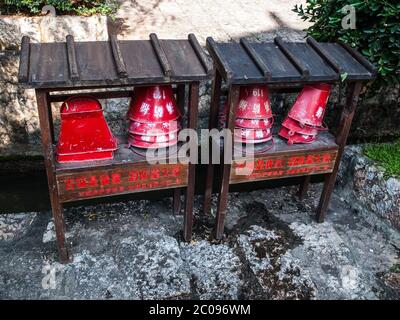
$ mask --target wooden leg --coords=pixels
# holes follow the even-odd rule
[[[189,163],[188,174],[188,185],[186,191],[185,203],[184,224],[184,241],[191,241],[192,234],[193,218],[193,207],[195,187],[195,172],[196,164],[192,163]],[[189,92],[189,102],[188,115],[189,117],[188,128],[196,130],[197,126],[198,109],[199,95],[199,83],[194,83],[190,85]]]
[[[182,188],[177,188],[173,190],[173,211],[175,215],[180,215],[182,210],[182,202],[181,200]],[[180,111],[182,115],[185,114],[185,95],[186,97],[185,91],[186,85],[184,84],[180,84],[178,85],[177,86],[177,103]]]
[[[228,197],[230,176],[231,170],[231,164],[225,164],[224,162],[223,166],[221,187],[218,200],[218,204],[216,218],[216,239],[221,239],[223,235],[224,231],[224,222],[226,214]],[[235,85],[229,88],[228,105],[228,115],[227,128],[231,130],[232,140],[233,142],[233,134],[235,117],[236,109],[239,99],[239,93],[240,87]],[[226,148],[228,144],[224,143],[224,148]]]
[[[299,188],[298,192],[298,196],[300,200],[303,200],[307,193],[309,186],[311,178],[311,176],[306,176],[302,178],[303,180],[300,185]]]
[[[339,146],[339,148],[334,168],[332,173],[326,175],[324,185],[319,203],[316,214],[316,220],[319,222],[323,222],[328,208],[329,203],[334,187],[341,160],[344,150],[356,107],[362,86],[361,82],[355,82],[349,84],[346,105],[342,111],[341,118],[337,135],[336,142]]]
[[[59,201],[55,172],[55,162],[53,148],[53,143],[51,131],[50,118],[48,108],[49,108],[48,93],[40,90],[36,90],[36,94],[41,131],[41,135],[43,151],[49,187],[50,199],[54,221],[58,248],[60,260],[62,263],[66,263],[70,261],[70,258],[66,244],[65,235],[65,223],[61,204]]]
[[[334,186],[336,178],[336,174],[331,173],[326,175],[325,178],[323,189],[317,210],[316,218],[317,222],[321,222],[320,223],[324,222],[326,213],[330,199]]]
[[[185,99],[186,95],[185,91],[186,85],[184,84],[180,84],[178,85],[177,86],[177,104],[180,111],[182,115],[185,114]]]
[[[211,200],[213,184],[214,166],[212,163],[209,163],[207,167],[205,190],[203,208],[203,213],[208,216],[211,212]]]
[[[218,202],[216,218],[216,234],[215,236],[217,240],[221,239],[223,235],[224,231],[224,224],[227,208],[227,204],[229,188],[229,181],[230,177],[231,165],[227,164],[223,165],[222,178],[221,188],[218,199]]]
[[[213,82],[212,93],[212,98],[210,110],[209,127],[210,130],[216,128],[217,128],[219,107],[220,103],[221,91],[222,78],[220,74],[216,68],[214,68],[215,72],[215,77]],[[214,166],[212,163],[212,138],[207,142],[209,142],[209,162],[207,168],[204,199],[203,211],[206,215],[211,213],[211,201],[212,191],[214,176]]]
[[[66,243],[65,236],[65,224],[62,205],[58,200],[52,201],[51,202],[52,211],[54,222],[58,249],[60,261],[62,263],[67,263],[71,261],[72,257],[69,253]],[[55,198],[54,197],[50,195],[51,198]]]
[[[49,116],[49,121],[50,125],[51,139],[53,140],[51,140],[54,144],[55,139],[54,124],[53,119],[52,108],[50,103],[48,108]]]
[[[175,188],[173,191],[173,211],[175,215],[180,215],[181,213],[182,206],[181,199],[181,188]]]

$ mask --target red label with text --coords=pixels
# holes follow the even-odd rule
[[[295,155],[286,155],[279,157],[270,157],[256,158],[252,160],[235,161],[232,167],[230,179],[231,183],[242,182],[249,180],[261,180],[272,179],[295,176],[304,175],[324,173],[328,173],[333,171],[335,161],[337,153],[336,151],[330,151],[330,152]]]
[[[86,198],[100,197],[107,195],[119,194],[174,187],[187,185],[187,165],[181,164],[169,164],[161,165],[131,166],[128,168],[101,170],[92,170],[89,172],[66,174],[57,176],[59,192],[62,201],[68,201]]]

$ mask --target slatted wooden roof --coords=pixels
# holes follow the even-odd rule
[[[132,85],[154,83],[188,82],[208,79],[212,72],[212,65],[194,35],[190,34],[186,40],[161,40],[154,34],[150,34],[149,40],[120,41],[114,36],[110,36],[110,41],[75,42],[72,36],[66,36],[66,42],[52,43],[30,43],[29,37],[23,37],[22,42],[19,76],[19,81],[27,87],[34,88],[70,88]]]
[[[376,75],[375,67],[357,51],[345,44],[331,43],[319,43],[311,37],[307,38],[306,42],[284,42],[280,37],[276,37],[272,43],[250,43],[244,38],[240,39],[240,43],[217,43],[211,38],[207,38],[207,48],[222,76],[230,84],[273,83],[298,82],[314,82],[318,81],[331,82],[341,81],[341,74],[346,75],[346,80],[372,80]]]

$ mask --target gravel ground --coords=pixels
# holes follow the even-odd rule
[[[225,238],[217,243],[212,237],[213,217],[199,216],[202,197],[197,197],[195,203],[196,220],[193,241],[185,244],[181,239],[182,216],[171,215],[171,199],[156,201],[143,200],[66,209],[67,239],[74,255],[73,262],[67,265],[58,264],[53,223],[49,212],[8,214],[0,216],[0,299],[298,299],[399,299],[399,260],[400,234],[385,221],[372,213],[353,210],[340,194],[334,194],[327,222],[316,224],[312,218],[320,185],[314,185],[303,203],[295,198],[295,188],[286,187],[230,194]]]

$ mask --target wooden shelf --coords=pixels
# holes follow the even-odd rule
[[[255,157],[263,157],[273,155],[304,153],[307,153],[311,151],[318,151],[337,150],[338,146],[335,141],[335,137],[329,132],[321,132],[317,138],[313,143],[309,144],[299,144],[287,145],[286,140],[280,137],[276,133],[274,136],[274,140],[273,147],[269,150],[262,154],[255,154]]]
[[[303,42],[285,42],[279,37],[275,37],[273,42],[263,43],[251,43],[243,37],[239,42],[217,43],[210,36],[207,40],[207,48],[213,60],[215,68],[210,114],[210,129],[217,127],[223,80],[228,88],[228,107],[226,111],[227,128],[234,131],[235,123],[235,111],[240,99],[240,85],[267,85],[277,91],[290,92],[306,84],[323,82],[333,84],[346,81],[346,103],[342,110],[336,137],[328,132],[321,133],[316,141],[310,144],[287,145],[285,141],[275,135],[275,143],[271,149],[262,154],[234,159],[233,163],[223,164],[216,216],[216,239],[223,238],[225,217],[227,213],[229,185],[255,181],[303,176],[298,194],[301,199],[306,195],[311,176],[324,173],[325,179],[316,217],[319,222],[323,222],[331,195],[357,103],[362,87],[361,80],[370,80],[376,77],[377,70],[366,58],[349,46],[337,43],[319,43],[310,36]],[[213,164],[207,167],[207,176],[204,195],[204,213],[209,214],[211,210],[214,174]]]
[[[270,84],[316,82],[334,83],[341,81],[341,75],[346,75],[347,81],[362,80],[370,80],[376,77],[376,69],[371,63],[349,46],[337,43],[319,43],[311,37],[307,38],[306,42],[285,42],[279,37],[275,37],[274,42],[260,43],[250,43],[245,38],[240,39],[240,43],[233,42],[225,43],[217,43],[211,38],[207,38],[207,47],[220,73],[228,84],[248,85],[265,83]]]
[[[146,158],[134,152],[128,148],[127,135],[116,137],[118,141],[118,149],[114,153],[113,159],[107,160],[86,161],[82,162],[60,163],[56,162],[56,174],[66,173],[77,170],[84,171],[90,169],[100,169],[106,167],[118,167],[122,165],[142,165],[147,163]],[[160,158],[160,160],[164,160],[166,158]]]
[[[56,178],[61,202],[66,202],[85,199],[96,198],[100,196],[107,196],[154,190],[180,187],[184,187],[188,185],[188,165],[181,162],[161,164],[152,164],[147,162],[146,158],[135,153],[127,147],[127,136],[118,138],[119,142],[118,147],[114,154],[114,158],[110,160],[93,161],[70,163],[56,163]],[[158,159],[163,163],[166,157]]]
[[[185,83],[210,79],[212,68],[210,60],[204,52],[193,34],[188,35],[188,39],[158,39],[155,34],[151,34],[149,40],[119,40],[114,36],[110,36],[110,41],[93,41],[75,42],[73,36],[67,36],[66,42],[46,43],[31,43],[29,37],[24,36],[21,47],[21,64],[19,72],[19,82],[27,88],[67,90],[77,88],[91,88],[112,87],[172,83]]]
[[[112,160],[61,164],[57,163],[55,155],[55,136],[53,120],[50,103],[63,101],[72,93],[67,91],[81,91],[97,90],[93,95],[100,99],[130,97],[132,93],[125,90],[110,90],[111,88],[132,87],[144,85],[176,84],[177,104],[182,111],[187,108],[187,127],[193,129],[197,128],[197,122],[200,81],[209,79],[213,70],[209,59],[192,33],[184,40],[165,39],[161,41],[153,32],[147,40],[119,41],[115,35],[109,35],[109,41],[75,42],[73,36],[68,35],[65,42],[51,43],[32,43],[26,35],[22,39],[18,80],[23,87],[35,89],[39,116],[44,157],[49,187],[50,198],[54,220],[60,259],[63,264],[71,260],[65,239],[65,226],[63,214],[63,203],[73,201],[115,195],[162,189],[170,189],[173,194],[173,210],[177,215],[181,212],[182,204],[181,193],[185,192],[184,205],[183,239],[190,241],[192,234],[193,210],[195,183],[195,164],[171,163],[148,163],[145,158],[128,150],[126,138],[121,140]]]
[[[335,142],[335,138],[330,132],[321,132],[316,141],[310,144],[300,144],[288,145],[285,140],[278,136],[274,136],[274,143],[272,148],[264,153],[245,157],[236,157],[233,162],[230,177],[230,184],[242,183],[255,181],[275,179],[329,173],[333,171],[339,147]]]

